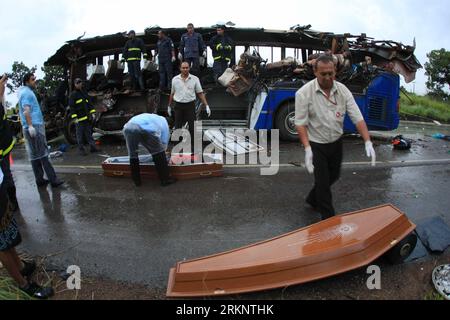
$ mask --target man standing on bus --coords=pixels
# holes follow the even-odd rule
[[[188,62],[192,74],[199,75],[200,68],[199,57],[203,54],[206,58],[206,47],[203,40],[201,34],[194,32],[194,26],[191,22],[187,26],[187,33],[184,33],[181,38],[179,51],[181,55],[182,61]]]
[[[214,76],[216,81],[224,72],[228,67],[231,62],[233,45],[233,42],[229,36],[225,34],[225,26],[219,25],[217,28],[217,35],[211,38],[210,43],[210,49],[211,47],[214,62],[213,65]]]
[[[375,153],[365,121],[351,93],[346,86],[335,80],[336,68],[331,55],[323,54],[318,57],[314,66],[314,71],[316,78],[297,91],[295,98],[295,122],[300,140],[305,149],[305,166],[310,174],[314,173],[315,183],[305,201],[322,215],[322,219],[326,219],[336,215],[332,202],[331,186],[339,179],[343,153],[343,146],[342,139],[344,118],[347,113],[365,142],[366,155],[371,158],[373,167],[375,163]]]
[[[176,60],[174,46],[173,42],[166,34],[164,30],[160,30],[158,33],[157,51],[156,52],[158,56],[158,64],[160,80],[159,88],[162,90],[170,89],[173,73],[173,64]]]
[[[145,45],[143,40],[139,38],[136,38],[136,34],[134,30],[130,30],[128,34],[130,39],[127,41],[123,50],[123,54],[122,61],[127,61],[128,71],[131,77],[133,84],[133,89],[136,90],[138,85],[141,91],[145,90],[141,69],[141,55],[143,54],[144,59],[147,59],[147,54],[145,50]]]

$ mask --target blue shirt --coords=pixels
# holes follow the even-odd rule
[[[194,33],[191,35],[188,33],[186,33],[182,35],[180,43],[180,52],[182,53],[184,58],[199,58],[199,57],[203,52],[206,48],[205,44],[204,44],[202,36],[198,33]]]
[[[29,105],[30,109],[30,114],[33,125],[44,125],[44,121],[41,109],[35,94],[28,86],[24,86],[20,88],[18,96],[19,102],[18,100],[19,106],[19,113],[22,125],[24,129],[28,129],[28,125],[24,113],[24,107]]]
[[[171,62],[172,54],[172,53],[174,49],[174,45],[171,39],[167,37],[157,42],[157,50],[159,62]]]
[[[140,126],[141,128],[150,133],[155,134],[160,137],[161,142],[166,145],[168,145],[170,136],[169,131],[169,127],[166,119],[163,117],[156,114],[142,113],[130,119],[128,123],[133,123]]]

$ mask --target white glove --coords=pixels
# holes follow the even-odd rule
[[[374,150],[372,142],[369,140],[365,142],[365,148],[367,157],[371,157],[371,165],[374,166],[375,166],[376,161],[376,157],[375,150]]]
[[[205,59],[207,56],[207,51],[205,50],[202,55]]]
[[[175,55],[174,57],[173,55],[171,61],[174,62],[176,61]]]
[[[310,146],[309,146],[305,148],[305,165],[308,172],[308,173],[313,174],[314,170],[313,159],[313,155],[312,150]]]
[[[31,138],[35,138],[37,134],[36,130],[33,126],[29,126],[28,128],[28,132]]]
[[[171,106],[168,106],[167,112],[168,112],[169,117],[173,116],[172,115],[172,110]]]
[[[211,111],[209,105],[206,105],[206,111],[209,118],[211,115]]]
[[[183,57],[181,53],[178,53],[178,58],[181,62],[183,59]]]

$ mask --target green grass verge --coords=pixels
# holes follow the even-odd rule
[[[419,96],[409,93],[408,94],[409,100],[404,93],[401,93],[400,98],[400,115],[407,116],[415,116],[423,119],[428,121],[433,120],[441,121],[446,123],[450,123],[450,104],[448,101],[447,103],[434,100],[426,96]]]
[[[437,292],[433,291],[429,292],[425,295],[424,300],[436,300],[440,301],[445,300],[445,298]]]
[[[33,300],[32,298],[20,290],[15,283],[11,278],[5,277],[0,276],[0,300]]]

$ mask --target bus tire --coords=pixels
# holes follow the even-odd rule
[[[279,131],[281,139],[285,141],[298,142],[299,140],[298,136],[294,122],[295,118],[295,104],[293,100],[284,103],[280,106],[275,118],[275,126]]]
[[[68,116],[66,116],[64,120],[64,126],[63,130],[64,136],[65,138],[68,143],[73,145],[77,144],[76,133],[76,119],[72,119]]]

